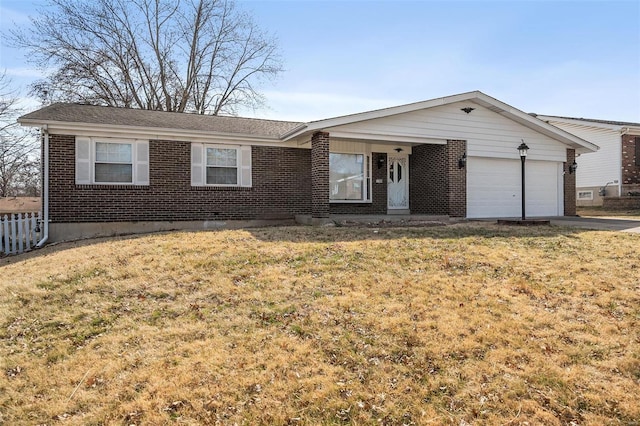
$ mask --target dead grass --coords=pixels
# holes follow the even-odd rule
[[[192,233],[175,233],[56,246],[23,257],[2,260],[0,284],[0,424],[343,424],[581,424],[640,424],[640,299],[639,236],[634,234],[578,231],[560,228],[522,229],[479,224],[429,228],[315,228],[299,227]]]
[[[640,209],[625,209],[607,210],[600,206],[585,206],[583,207],[577,207],[577,215],[584,217],[606,217],[610,218],[621,217],[625,219],[636,219],[640,220]]]

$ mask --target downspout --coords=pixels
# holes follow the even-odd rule
[[[49,134],[47,125],[43,125],[41,128],[41,133],[43,137],[43,191],[42,195],[43,199],[43,220],[44,232],[42,237],[36,245],[36,248],[40,248],[45,245],[49,237]]]

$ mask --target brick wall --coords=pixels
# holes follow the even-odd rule
[[[313,218],[328,218],[330,210],[329,205],[329,181],[330,177],[329,170],[329,133],[325,132],[317,132],[312,135],[311,146],[311,213]]]
[[[636,158],[636,154],[638,151],[636,147],[636,139],[640,140],[640,136],[628,135],[622,135],[622,185],[631,185],[640,184],[640,159]]]
[[[575,160],[575,149],[567,149],[567,161],[563,164],[564,172],[564,216],[576,216],[576,173],[569,174],[569,167]],[[579,174],[579,168],[577,172]]]
[[[372,203],[330,203],[330,214],[386,214],[387,210],[387,173],[386,153],[372,153]],[[382,167],[378,168],[379,160],[382,159],[383,163]],[[376,183],[376,179],[382,179],[382,183]]]
[[[447,164],[447,173],[448,211],[450,217],[466,217],[466,206],[467,202],[466,197],[467,190],[466,185],[466,167],[460,168],[458,164],[460,159],[466,152],[466,141],[462,140],[451,140],[447,142],[446,148],[447,154],[446,158]]]
[[[447,215],[449,208],[449,202],[447,194],[447,147],[444,145],[434,145],[426,144],[412,147],[412,155],[410,155],[410,179],[409,183],[410,203],[410,209],[412,214],[424,214]]]
[[[311,165],[311,152],[305,149],[253,146],[252,151],[252,188],[232,188],[190,187],[190,146],[189,142],[155,140],[149,142],[150,186],[75,185],[75,136],[50,135],[50,218],[52,222],[151,221],[222,220],[239,220],[292,218],[295,214],[311,214],[311,178],[309,172]]]

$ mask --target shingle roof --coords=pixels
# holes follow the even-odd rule
[[[22,116],[19,121],[67,122],[93,124],[159,128],[192,131],[208,131],[218,133],[252,135],[270,137],[277,137],[305,123],[259,119],[235,117],[203,115],[188,113],[177,113],[79,104],[69,103],[56,103]]]
[[[628,122],[614,121],[597,119],[581,118],[561,116],[556,116],[540,114],[534,114],[534,116],[541,115],[547,117],[551,117],[561,119],[573,120],[586,121],[596,123],[618,126],[627,126],[640,127],[640,123]]]

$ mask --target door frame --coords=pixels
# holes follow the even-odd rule
[[[403,153],[395,153],[391,154],[387,154],[386,176],[387,184],[387,210],[388,214],[409,214],[409,175],[410,177],[409,168],[409,154]],[[391,181],[389,177],[390,167],[397,159],[404,160],[403,174],[404,176],[404,190],[406,194],[406,206],[390,206],[390,191]],[[394,166],[395,173],[397,173],[397,167]]]

